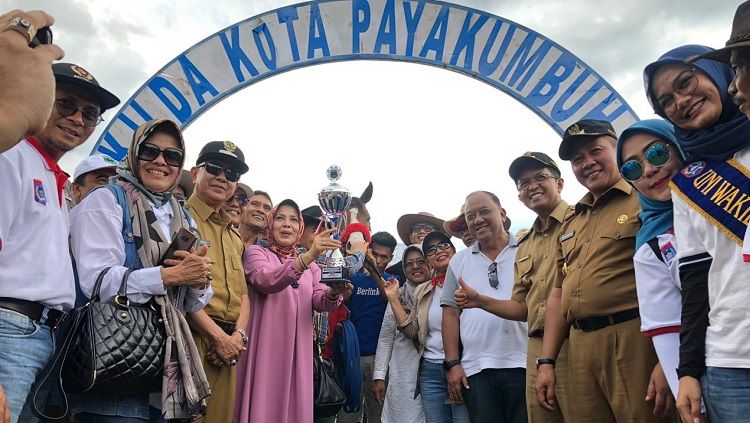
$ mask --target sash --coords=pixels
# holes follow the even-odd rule
[[[742,247],[746,234],[750,219],[750,171],[731,157],[725,161],[720,161],[705,159],[687,164],[673,179],[670,183],[671,188],[690,206],[720,230],[730,239]],[[750,262],[750,254],[743,254],[743,261]]]

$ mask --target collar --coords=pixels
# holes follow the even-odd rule
[[[197,216],[198,220],[205,222],[212,220],[217,223],[224,225],[231,225],[231,218],[225,210],[221,209],[217,212],[210,206],[197,196],[194,192],[185,203],[194,211],[194,216]]]
[[[69,176],[66,172],[64,172],[57,162],[53,160],[46,150],[44,149],[36,138],[32,136],[27,138],[26,140],[42,157],[44,163],[47,170],[51,171],[55,176],[59,202],[59,204],[62,208],[63,198],[63,190],[65,185],[68,180]]]
[[[595,202],[592,195],[589,191],[575,206],[576,211],[581,211],[582,208],[586,207],[593,208],[599,202],[603,201],[603,199],[619,193],[625,194],[627,196],[631,195],[633,191],[633,186],[626,182],[623,178],[619,178],[617,182],[609,188]]]
[[[442,288],[445,280],[446,274],[444,273],[445,274],[438,275],[432,278],[430,282],[430,284],[433,290],[434,290],[436,286],[438,286]]]
[[[507,248],[512,247],[516,247],[518,243],[518,239],[516,238],[514,234],[508,231],[509,240],[508,244],[501,252],[498,256],[499,257]],[[481,242],[477,241],[469,248],[472,254],[482,254],[479,243]]]
[[[558,222],[558,223],[562,223],[569,207],[569,205],[565,200],[561,200],[551,213],[550,218]],[[532,225],[532,229],[536,232],[543,232],[546,228],[542,228],[541,218],[537,217]]]

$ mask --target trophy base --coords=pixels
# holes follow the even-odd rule
[[[350,282],[349,277],[349,271],[346,267],[340,266],[321,266],[321,282],[327,285],[342,284]]]

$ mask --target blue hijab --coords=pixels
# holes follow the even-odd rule
[[[642,226],[636,236],[635,248],[636,252],[644,244],[653,238],[668,231],[673,225],[673,204],[671,200],[665,201],[660,201],[647,198],[639,192],[639,198],[642,211],[639,216],[642,222]],[[638,133],[647,133],[655,136],[674,145],[684,160],[685,156],[677,142],[674,126],[669,122],[659,119],[650,119],[636,122],[622,132],[617,142],[616,155],[618,169],[623,165],[622,149],[625,142],[629,137]]]
[[[741,112],[728,93],[727,89],[735,74],[728,64],[702,58],[691,65],[701,70],[712,82],[719,92],[722,104],[722,112],[718,120],[713,126],[696,130],[685,130],[675,126],[679,145],[691,160],[695,157],[702,157],[718,160],[724,160],[740,150],[750,145],[750,120]],[[651,81],[656,70],[663,65],[673,63],[690,65],[688,61],[697,56],[715,50],[709,47],[697,45],[685,45],[671,50],[665,53],[656,61],[648,65],[644,70],[644,84],[647,97],[652,107],[658,115],[667,119],[663,112],[659,108],[652,92]]]

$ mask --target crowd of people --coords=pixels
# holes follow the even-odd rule
[[[327,228],[322,210],[314,204],[303,209],[291,198],[274,203],[271,195],[238,181],[249,169],[242,148],[228,141],[205,142],[195,163],[185,163],[185,144],[179,124],[163,118],[144,122],[136,131],[122,163],[100,154],[87,157],[74,170],[72,181],[57,161],[91,136],[103,113],[121,102],[80,65],[57,62],[64,54],[58,46],[37,42],[36,31],[55,22],[44,11],[13,11],[0,17],[0,172],[6,200],[0,210],[0,423],[44,421],[54,414],[73,422],[371,422],[661,422],[741,422],[750,419],[750,318],[748,271],[750,260],[750,36],[750,1],[739,5],[726,48],[688,45],[669,50],[644,68],[645,94],[659,118],[636,122],[618,134],[609,121],[582,119],[565,129],[557,153],[588,193],[572,205],[563,200],[561,168],[548,152],[528,152],[514,159],[507,171],[518,192],[467,191],[458,216],[446,221],[426,212],[405,214],[397,221],[398,236],[406,248],[394,261],[398,240],[386,231],[372,233],[366,208],[373,187],[353,202],[345,230]],[[163,363],[160,389],[135,389],[95,378],[82,390],[65,371],[71,349],[86,347],[72,341],[71,319],[95,301],[119,306],[114,318],[126,325],[130,306],[152,308],[166,340],[155,354]],[[514,196],[537,216],[531,228],[513,234],[502,202]],[[333,406],[319,402],[321,362],[326,364],[345,399]],[[348,280],[326,278],[333,252],[341,252]],[[129,355],[145,356],[144,341],[116,346]],[[113,371],[131,372],[129,362]],[[466,246],[458,252],[453,239]]]

